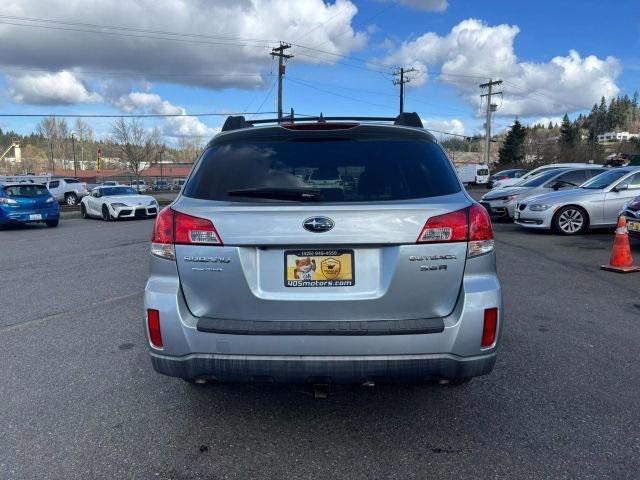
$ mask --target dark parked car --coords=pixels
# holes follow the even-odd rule
[[[490,176],[487,186],[488,189],[492,189],[495,181],[508,179],[513,178],[519,178],[529,171],[525,169],[509,169],[507,170],[499,171]]]
[[[626,217],[627,223],[627,228],[630,236],[640,239],[640,196],[638,196],[626,204],[621,214]]]

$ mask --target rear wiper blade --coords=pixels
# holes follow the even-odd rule
[[[283,200],[295,200],[318,201],[321,195],[320,191],[316,189],[302,188],[281,188],[265,187],[263,188],[232,190],[227,192],[227,196],[234,196]]]

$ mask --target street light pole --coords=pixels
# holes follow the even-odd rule
[[[77,177],[77,167],[75,151],[75,135],[72,131],[71,135],[72,143],[73,160],[74,170],[74,177]]]

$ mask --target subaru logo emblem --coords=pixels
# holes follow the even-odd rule
[[[334,226],[334,222],[330,218],[324,217],[311,217],[306,219],[303,223],[303,227],[308,231],[316,233],[320,233],[325,232],[331,230]]]

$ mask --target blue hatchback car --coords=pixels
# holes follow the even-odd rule
[[[5,184],[0,184],[0,227],[10,224],[20,224],[36,222],[43,222],[49,227],[56,227],[59,222],[59,204],[44,185],[27,183],[7,183]]]

